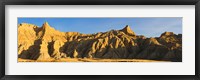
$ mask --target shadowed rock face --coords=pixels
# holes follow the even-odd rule
[[[164,32],[160,37],[152,38],[147,38],[143,35],[139,36],[134,33],[128,25],[124,28],[121,30],[113,30],[106,32],[101,32],[94,34],[83,34],[76,32],[62,32],[58,31],[51,27],[50,26],[47,22],[45,22],[42,27],[40,27],[30,24],[23,23],[18,25],[18,57],[20,58],[27,59],[40,60],[44,60],[52,58],[57,59],[69,57],[74,58],[92,58],[115,59],[148,59],[157,60],[178,61],[182,61],[182,35],[180,34],[177,35],[172,32]]]

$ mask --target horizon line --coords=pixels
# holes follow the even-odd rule
[[[77,33],[83,34],[87,34],[85,35],[91,34],[104,33],[114,30],[119,31],[123,29],[127,26],[130,26],[128,25],[127,24],[124,28],[120,29],[111,29],[107,31],[102,32],[100,31],[101,32],[89,33],[83,33],[79,32]],[[18,24],[18,26],[21,24],[29,24],[37,26],[39,28],[43,27],[44,24],[46,23],[50,24],[49,23],[48,21],[44,21],[42,25],[42,26],[39,26],[35,24],[22,22],[23,23]],[[144,36],[148,38],[152,38],[152,36],[150,37],[148,37],[142,34],[135,34],[138,36]],[[160,36],[154,36],[156,39],[156,37],[160,37],[163,33],[168,32],[169,32],[171,31],[165,31],[161,33]],[[54,26],[49,25],[50,27],[56,30],[60,32],[64,32],[62,31],[55,29],[55,27],[52,27]],[[78,32],[76,31],[68,31],[66,32],[63,33],[72,32]],[[177,35],[181,34],[183,33],[179,33],[177,34],[173,32],[172,32],[173,33]],[[130,30],[135,33],[132,29]],[[123,31],[122,30],[122,32],[123,32]]]

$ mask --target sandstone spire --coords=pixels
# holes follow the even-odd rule
[[[53,35],[62,33],[56,30],[47,23],[49,22],[45,22],[42,26],[42,30],[40,30],[44,33],[43,34]]]
[[[132,35],[136,35],[131,29],[129,25],[127,25],[121,30],[119,31],[121,31],[125,33],[125,34]]]
[[[51,29],[50,24],[49,26],[48,22],[46,22],[42,25],[43,29]]]

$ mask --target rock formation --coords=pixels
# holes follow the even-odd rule
[[[178,62],[182,61],[182,35],[180,34],[177,35],[172,32],[164,32],[160,37],[150,38],[146,38],[145,36],[141,35],[136,35],[131,29],[128,25],[124,28],[120,30],[113,30],[105,32],[100,32],[93,34],[83,34],[76,32],[62,32],[58,31],[53,28],[46,22],[40,27],[36,26],[36,25],[24,23],[18,25],[18,57],[21,58],[25,59],[42,60],[46,60],[51,58],[55,59],[66,58],[68,57],[73,58],[90,58],[113,59],[144,59],[159,60],[174,61],[178,61]]]

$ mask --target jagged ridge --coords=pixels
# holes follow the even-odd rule
[[[57,59],[69,57],[74,58],[94,58],[117,59],[146,59],[161,60],[178,61],[182,61],[182,36],[181,34],[177,35],[172,32],[167,32],[163,33],[160,37],[154,38],[147,38],[144,36],[139,36],[134,33],[128,25],[124,28],[121,30],[113,30],[106,32],[101,32],[94,34],[83,34],[76,32],[62,32],[58,31],[51,27],[50,26],[46,21],[41,28],[31,24],[22,24],[18,25],[18,52],[19,58],[30,59],[39,60],[43,60],[52,58]]]

